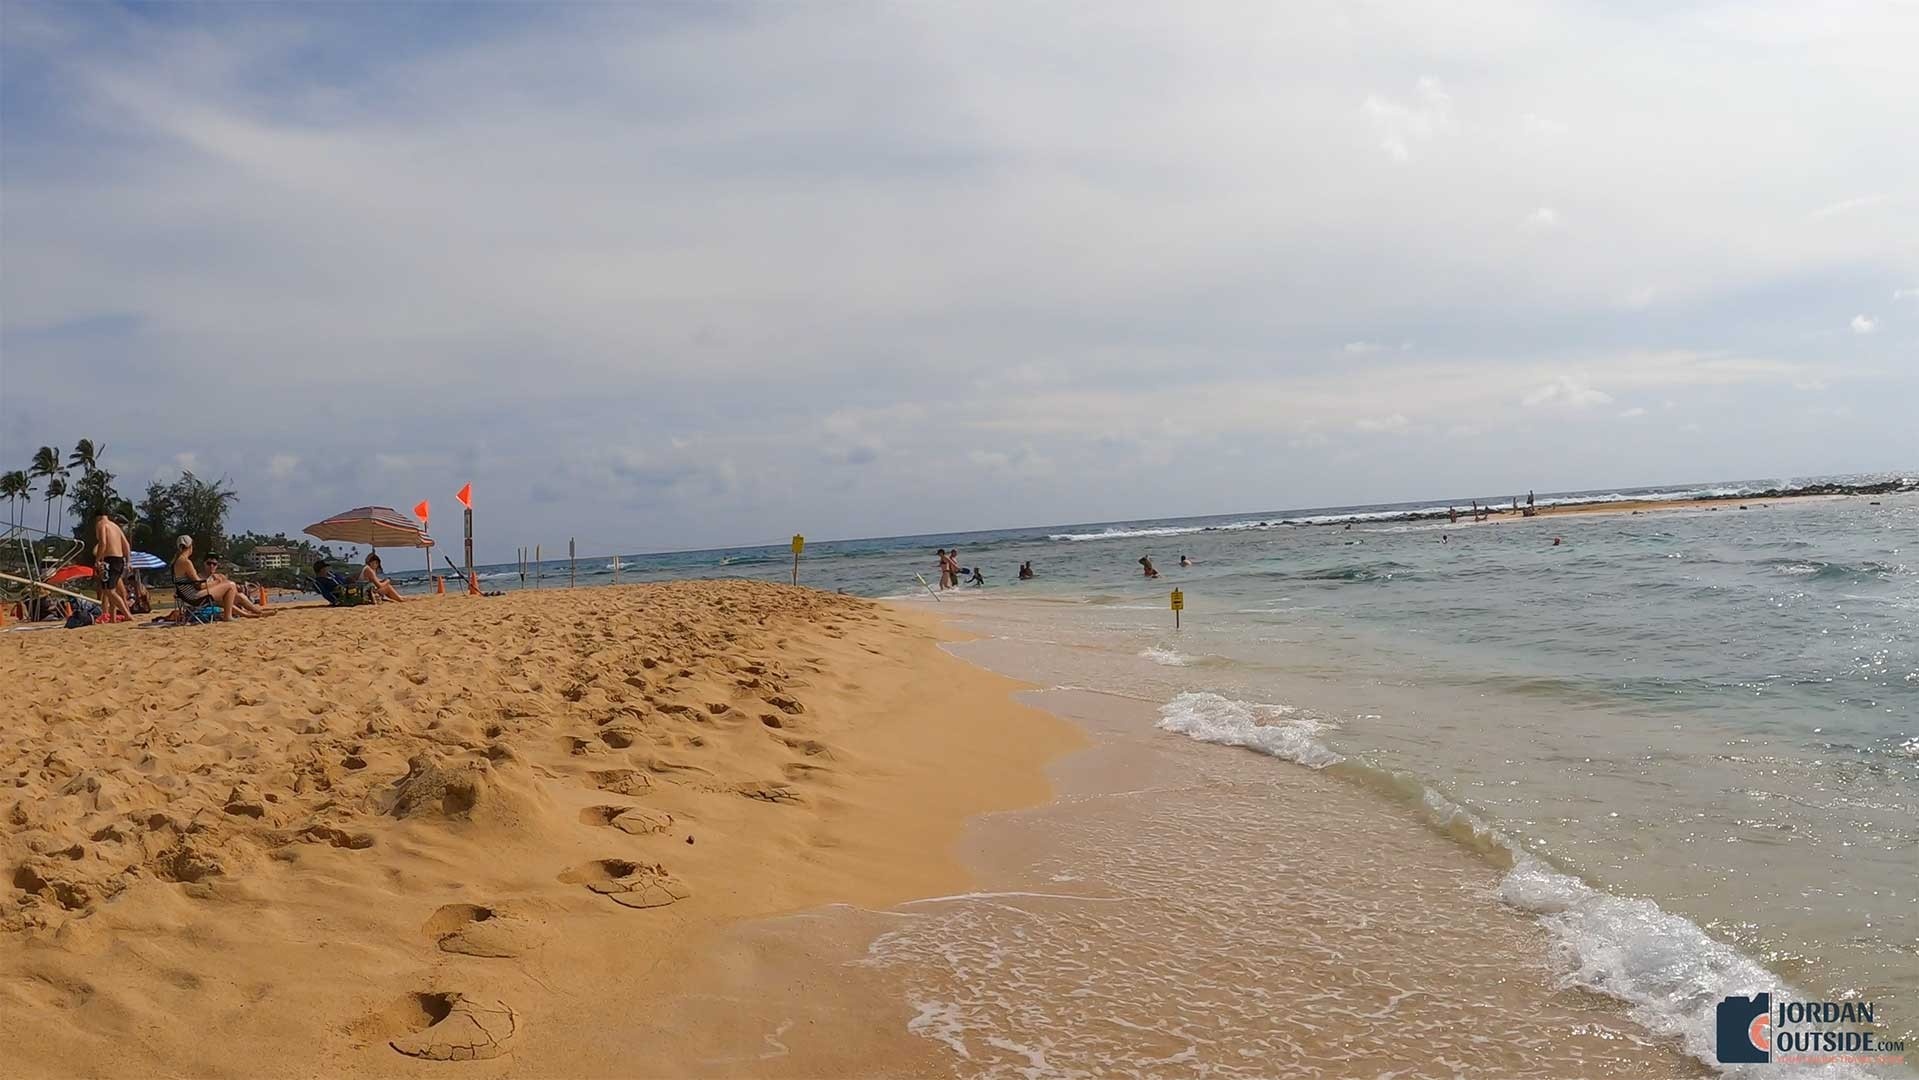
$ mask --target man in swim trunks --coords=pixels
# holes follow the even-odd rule
[[[124,582],[130,550],[129,544],[123,529],[110,515],[102,513],[95,521],[96,538],[95,549],[97,575],[96,580],[98,596],[105,615],[105,621],[125,621],[132,617],[124,589]]]

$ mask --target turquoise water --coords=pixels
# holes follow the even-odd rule
[[[1878,1001],[1890,1036],[1919,1034],[1919,493],[1897,493],[1664,511],[1460,524],[1406,517],[1447,502],[1163,520],[814,544],[801,566],[803,583],[925,604],[1026,651],[1013,675],[1121,693],[1157,705],[1165,733],[1267,755],[1273,769],[1324,769],[1376,794],[1383,813],[1413,811],[1509,872],[1499,898],[1551,926],[1567,979],[1625,1000],[1648,1028],[1696,1043],[1717,992],[1788,984],[1809,997]],[[783,546],[628,558],[624,581],[707,575],[786,579],[792,559]],[[934,578],[934,547],[953,547],[990,582],[934,600],[914,577]],[[1762,490],[1778,482],[1658,488],[1650,494]],[[1174,630],[1166,594],[1177,586],[1186,596],[1182,628]],[[484,584],[517,587],[516,568],[492,567]],[[1145,582],[1135,561],[1150,554],[1164,576]],[[1016,583],[1014,568],[1030,559],[1039,579]],[[611,580],[600,558],[581,584]],[[546,587],[565,582],[549,563]]]

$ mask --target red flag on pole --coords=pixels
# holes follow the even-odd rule
[[[470,510],[472,508],[471,499],[471,484],[469,482],[460,489],[456,496],[465,508]]]
[[[415,515],[421,520],[423,526],[428,523],[430,505],[428,501],[424,500],[418,504],[414,508]]]

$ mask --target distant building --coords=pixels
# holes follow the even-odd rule
[[[258,569],[280,569],[290,567],[296,553],[294,549],[280,546],[265,545],[253,548],[249,556],[250,564]]]

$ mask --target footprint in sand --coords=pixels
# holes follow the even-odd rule
[[[613,769],[595,771],[590,774],[597,788],[619,794],[634,796],[643,794],[651,789],[653,785],[650,777],[634,769]]]
[[[414,994],[421,1030],[390,1041],[392,1048],[405,1055],[436,1061],[458,1061],[490,1059],[504,1053],[517,1034],[518,1014],[502,1002],[476,1000],[456,992],[429,992]]]
[[[583,808],[580,813],[581,822],[588,825],[616,827],[632,835],[645,835],[663,832],[673,824],[673,817],[665,812],[639,807],[602,805]]]
[[[576,866],[559,875],[559,880],[569,884],[579,884],[624,906],[643,909],[668,905],[690,896],[690,890],[659,865],[636,863],[621,859],[602,859]]]
[[[494,906],[457,903],[445,905],[435,911],[422,928],[423,933],[436,940],[438,947],[445,952],[479,957],[508,958],[520,955],[537,943],[537,927],[529,920],[511,911]]]

